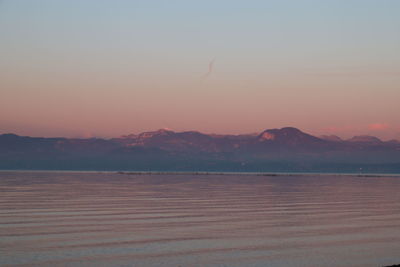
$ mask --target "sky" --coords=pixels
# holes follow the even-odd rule
[[[392,0],[292,0],[244,0],[240,1],[232,0],[161,0],[136,1],[108,0],[0,0],[0,132],[34,136],[109,137],[167,128],[177,131],[193,130],[209,133],[223,133],[236,134],[260,132],[265,129],[293,126],[314,135],[335,134],[344,138],[364,134],[374,135],[384,139],[400,139],[400,1]]]

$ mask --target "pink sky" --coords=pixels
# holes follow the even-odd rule
[[[173,68],[166,68],[154,74],[138,69],[131,69],[132,73],[122,72],[113,72],[108,67],[100,72],[95,72],[90,68],[70,69],[66,72],[56,68],[52,72],[35,70],[25,71],[24,79],[11,75],[2,80],[3,87],[0,109],[0,131],[35,136],[91,136],[108,137],[164,128],[170,128],[177,131],[194,130],[210,133],[242,133],[259,132],[265,129],[293,126],[313,134],[335,134],[346,138],[354,135],[369,134],[385,139],[400,138],[399,107],[398,101],[400,84],[398,78],[367,75],[362,79],[346,76],[336,76],[322,77],[317,75],[299,74],[298,70],[276,70],[248,73],[245,67],[231,68],[232,59],[221,60],[215,63],[213,72],[203,82],[202,77],[208,69],[208,61],[200,62],[190,70],[185,69],[185,65],[177,63]]]

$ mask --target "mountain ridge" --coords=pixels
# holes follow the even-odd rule
[[[276,170],[289,171],[332,171],[357,170],[362,165],[364,170],[400,171],[400,142],[394,141],[382,141],[376,137],[366,136],[357,136],[347,140],[332,138],[317,137],[293,127],[286,127],[278,129],[267,129],[258,134],[238,135],[224,135],[206,134],[195,131],[174,132],[168,129],[163,129],[107,139],[97,138],[68,138],[60,137],[52,138],[21,136],[13,134],[0,134],[0,169],[63,169],[148,170],[206,170],[249,171],[272,171]]]
[[[203,133],[199,131],[192,130],[184,131],[174,131],[170,129],[166,128],[161,128],[157,130],[151,131],[147,131],[136,134],[132,133],[126,135],[122,135],[117,137],[106,138],[102,137],[91,137],[87,138],[83,137],[65,137],[59,136],[51,137],[33,136],[21,135],[14,133],[10,132],[0,133],[0,136],[19,137],[41,138],[52,139],[60,138],[67,139],[100,139],[107,140],[123,138],[130,139],[128,138],[133,138],[158,135],[176,134],[189,133],[198,133],[203,135],[207,135],[213,137],[217,137],[221,138],[226,137],[242,137],[259,136],[266,132],[274,132],[278,131],[287,132],[289,131],[307,135],[320,139],[331,141],[351,141],[357,142],[359,138],[369,138],[377,140],[375,141],[388,142],[400,142],[400,140],[392,139],[384,141],[377,137],[365,134],[357,135],[347,139],[344,139],[336,135],[331,134],[316,136],[307,133],[295,127],[286,126],[288,127],[267,129],[259,133],[255,132],[246,134],[225,134],[207,133]],[[360,140],[360,142],[367,142],[367,140]]]

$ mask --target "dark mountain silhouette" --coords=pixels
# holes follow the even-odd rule
[[[6,134],[0,135],[0,169],[41,169],[94,170],[181,170],[194,171],[198,170],[217,171],[280,171],[357,172],[362,168],[365,172],[400,172],[400,142],[393,140],[384,142],[373,136],[356,136],[346,141],[334,136],[324,136],[320,138],[303,132],[293,127],[286,127],[279,129],[268,129],[259,134],[239,135],[225,135],[205,134],[193,131],[178,132],[162,129],[157,131],[126,135],[118,138],[107,139],[93,138],[86,139],[62,138],[44,138],[21,136],[13,134]]]
[[[373,136],[363,135],[359,135],[361,136],[355,136],[347,140],[349,142],[366,143],[373,143],[378,144],[383,142],[378,138]]]
[[[318,138],[320,138],[324,140],[330,141],[341,142],[344,140],[339,137],[335,135],[323,135]]]

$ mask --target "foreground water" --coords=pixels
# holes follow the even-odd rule
[[[272,177],[237,175],[132,175],[108,173],[36,172],[0,172],[0,266],[382,266],[400,263],[400,177],[308,176],[280,176]]]

